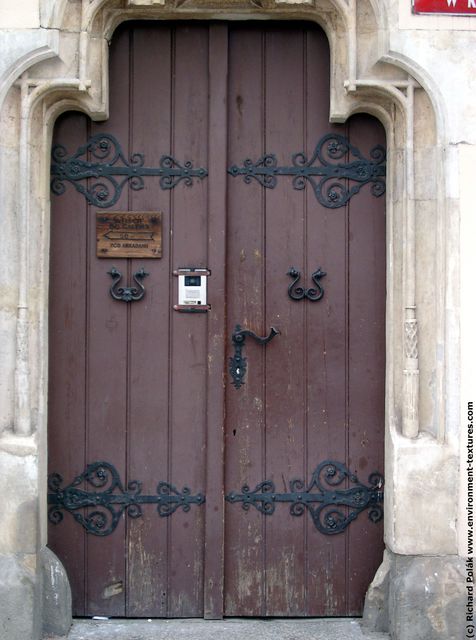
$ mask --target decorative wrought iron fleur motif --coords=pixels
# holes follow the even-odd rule
[[[241,493],[230,492],[225,498],[229,503],[241,502],[243,510],[249,510],[251,505],[265,515],[273,515],[277,502],[290,503],[290,515],[299,517],[308,511],[317,530],[326,535],[333,535],[343,532],[360,513],[368,508],[368,518],[375,523],[383,519],[383,476],[375,472],[369,476],[369,486],[362,485],[343,463],[327,460],[318,465],[308,485],[302,480],[294,480],[290,482],[290,491],[286,493],[277,493],[274,483],[268,480],[260,483],[252,490],[246,485],[242,487]],[[354,486],[344,489],[335,488],[347,481]]]
[[[248,185],[254,180],[266,188],[273,189],[277,186],[278,176],[291,176],[293,188],[297,190],[303,190],[308,182],[313,189],[316,197],[320,204],[327,208],[335,209],[344,206],[366,184],[371,184],[371,193],[378,198],[385,193],[386,157],[385,149],[380,145],[373,148],[370,153],[371,159],[366,159],[356,147],[350,144],[349,140],[342,135],[330,133],[323,136],[317,144],[313,154],[309,160],[303,151],[292,155],[292,166],[279,166],[275,154],[265,154],[255,162],[249,158],[245,160],[242,167],[232,165],[227,172],[234,177],[242,175]],[[341,162],[347,155],[356,159]]]
[[[65,182],[68,182],[92,204],[100,208],[109,208],[117,202],[127,181],[131,190],[140,190],[144,188],[144,177],[159,176],[161,188],[165,190],[172,189],[182,181],[188,186],[192,186],[194,178],[202,179],[208,175],[207,170],[203,168],[194,168],[192,162],[179,163],[175,158],[169,155],[162,155],[158,167],[145,167],[143,153],[135,153],[127,160],[117,139],[111,134],[104,133],[92,136],[85,145],[79,147],[74,154],[68,157],[66,148],[62,145],[55,145],[52,150],[51,178],[51,190],[57,195],[62,195],[66,189]],[[82,184],[89,179],[90,183]]]
[[[327,274],[319,267],[311,276],[316,287],[305,288],[297,285],[301,276],[301,272],[293,267],[292,266],[286,274],[293,278],[293,282],[288,286],[288,294],[290,298],[296,301],[302,300],[304,297],[313,302],[320,300],[324,295],[324,290],[319,281],[323,277]]]
[[[199,505],[205,503],[205,496],[201,494],[192,495],[190,489],[186,486],[180,492],[172,485],[166,482],[159,482],[156,495],[141,495],[142,483],[138,481],[130,481],[125,490],[115,467],[110,463],[99,460],[88,465],[83,473],[75,478],[68,486],[61,488],[63,478],[57,473],[51,474],[48,479],[48,501],[49,507],[48,516],[50,523],[59,524],[63,519],[63,511],[69,511],[78,523],[82,525],[87,532],[99,536],[107,536],[114,532],[124,511],[133,519],[143,516],[141,504],[156,504],[159,517],[168,517],[179,508],[188,513],[193,503]],[[84,483],[89,484],[96,490],[90,491],[77,488]],[[76,511],[88,508],[95,509],[85,514]]]

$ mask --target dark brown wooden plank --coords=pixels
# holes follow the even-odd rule
[[[86,275],[86,256],[87,206],[83,197],[69,184],[64,196],[52,196],[51,207],[49,316],[49,391],[48,414],[48,473],[59,473],[63,478],[63,486],[69,485],[75,477],[83,471],[85,463],[85,371],[86,327],[85,323]],[[48,531],[48,545],[61,559],[66,569],[72,590],[74,615],[85,615],[85,532],[73,518],[71,514],[65,513],[63,521],[57,525],[50,524]],[[83,144],[87,135],[87,118],[82,114],[71,112],[60,117],[55,126],[53,145],[62,144],[70,155]]]
[[[370,186],[365,186],[350,203],[349,212],[349,430],[349,466],[364,484],[368,484],[369,475],[375,471],[384,472],[385,324],[385,295],[386,287],[385,254],[385,197],[377,198],[372,195]],[[367,513],[362,513],[349,529],[348,615],[360,615],[366,591],[383,557],[383,521],[377,524],[369,521]],[[348,126],[350,140],[366,158],[370,158],[370,150],[379,144],[385,147],[385,135],[383,127],[373,117],[360,115],[352,117]]]
[[[280,493],[289,491],[290,481],[304,476],[304,396],[303,373],[305,362],[304,306],[287,297],[288,278],[286,274],[291,266],[299,267],[302,260],[304,235],[303,218],[304,193],[294,190],[290,179],[280,180],[276,189],[266,191],[266,307],[265,324],[279,329],[281,333],[266,349],[266,465],[263,478],[272,480]],[[266,149],[275,153],[282,164],[290,164],[291,156],[302,149],[304,131],[303,110],[303,30],[277,25],[266,30],[266,122]],[[305,519],[290,516],[289,506],[279,505],[273,515],[266,520],[266,616],[297,616],[304,614],[304,566],[303,562]]]
[[[347,270],[345,245],[346,241],[347,217],[346,209],[332,210],[326,208],[318,202],[310,184],[306,185],[306,265],[307,283],[311,284],[311,275],[319,266],[328,274],[320,281],[325,291],[323,299],[318,302],[306,304],[307,360],[307,421],[306,479],[310,479],[318,464],[325,460],[346,461],[346,357],[345,353],[347,320],[346,316]],[[317,531],[310,517],[307,517],[306,585],[307,589],[307,614],[314,616],[334,616],[346,611],[346,535],[327,536]],[[307,32],[306,55],[307,67],[306,107],[307,129],[305,148],[309,159],[321,137],[333,130],[343,134],[343,126],[329,126],[328,117],[329,95],[329,47],[323,31],[314,29]]]
[[[208,183],[208,266],[212,274],[210,281],[210,299],[211,309],[208,315],[207,382],[206,451],[206,503],[205,507],[206,523],[204,565],[204,617],[211,619],[223,617],[224,543],[224,387],[225,328],[225,300],[226,192],[227,135],[211,135],[211,131],[227,131],[227,123],[228,29],[226,25],[214,25],[210,27],[209,44],[209,150],[208,163],[210,177]]]
[[[104,261],[96,257],[96,232],[94,223],[97,207],[89,206],[89,252],[87,315],[88,330],[87,413],[86,437],[88,461],[104,460],[113,463],[124,483],[126,476],[126,430],[128,349],[127,342],[128,308],[126,304],[114,300],[109,293],[112,278],[107,272],[109,268]],[[86,583],[88,606],[86,615],[100,615],[121,616],[125,615],[125,518],[123,517],[114,533],[107,537],[87,536],[87,576]],[[121,144],[125,157],[129,157],[130,43],[130,37],[127,28],[117,32],[111,46],[110,57],[110,117],[105,123],[91,123],[90,135],[105,132],[113,134]],[[129,189],[126,185],[115,207],[120,210],[128,211]],[[118,259],[110,263],[122,272],[125,278],[129,277],[126,259]]]
[[[194,493],[205,493],[205,433],[206,411],[207,341],[207,315],[182,313],[173,311],[170,344],[171,385],[170,390],[169,481],[180,490],[186,486]],[[194,166],[208,167],[208,25],[178,24],[175,29],[173,107],[173,130],[172,153],[181,164],[190,160]],[[188,513],[178,509],[169,520],[170,543],[168,554],[169,570],[168,615],[174,617],[203,616],[203,574],[204,508],[196,505]],[[207,226],[207,181],[200,181],[189,188],[183,183],[174,188],[172,196],[172,262],[174,269],[191,266],[206,267],[208,245],[206,232]],[[178,280],[174,276],[172,286],[176,289]]]
[[[243,180],[229,177],[228,183],[227,280],[227,328],[225,339],[227,357],[226,366],[226,493],[239,492],[245,483],[253,487],[264,479],[264,430],[265,422],[264,351],[248,338],[243,355],[248,359],[248,368],[243,386],[237,390],[232,384],[228,370],[228,358],[233,356],[232,334],[238,324],[259,334],[264,331],[263,316],[265,264],[263,192],[258,184],[245,184]],[[227,166],[242,163],[245,158],[257,158],[262,155],[264,144],[263,120],[264,116],[263,51],[263,33],[253,25],[231,25],[230,29],[229,86],[228,102],[229,124],[229,145]],[[264,589],[265,570],[264,563],[264,518],[255,508],[245,512],[240,505],[226,503],[225,548],[225,613],[229,616],[262,616],[265,612]]]
[[[130,305],[130,349],[128,427],[128,480],[142,480],[144,494],[156,495],[158,482],[168,480],[168,447],[169,425],[168,403],[170,390],[169,341],[172,290],[169,276],[172,270],[170,244],[170,192],[161,190],[158,177],[145,180],[144,189],[130,193],[131,210],[160,208],[163,212],[163,254],[160,260],[134,260],[131,264],[132,273],[144,266],[149,275],[145,280],[146,294],[141,303]],[[158,167],[161,156],[170,152],[171,132],[171,26],[166,24],[154,25],[138,23],[133,27],[133,91],[131,121],[132,151],[144,154],[146,166]],[[160,518],[154,505],[143,506],[143,517],[136,520],[128,519],[128,581],[127,616],[167,616],[167,559],[168,529],[167,518]]]

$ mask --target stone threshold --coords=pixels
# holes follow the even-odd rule
[[[232,618],[216,621],[193,619],[114,619],[75,619],[66,640],[251,640],[314,640],[390,640],[390,636],[385,633],[368,631],[363,627],[360,619],[351,618],[257,619]],[[60,640],[60,636],[45,635],[43,640]]]

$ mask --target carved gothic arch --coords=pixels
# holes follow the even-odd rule
[[[419,390],[418,330],[416,309],[415,224],[415,182],[423,180],[414,171],[425,171],[418,160],[419,148],[440,147],[445,118],[439,107],[438,93],[417,65],[386,49],[386,17],[382,3],[377,0],[208,0],[83,0],[79,3],[68,0],[43,0],[42,17],[48,27],[58,29],[61,53],[51,61],[41,62],[33,55],[29,71],[20,61],[17,70],[23,73],[19,81],[22,120],[20,152],[21,173],[28,175],[37,160],[46,170],[54,120],[64,109],[82,110],[95,120],[105,119],[108,114],[108,43],[120,22],[131,19],[195,19],[243,17],[253,19],[308,19],[319,23],[328,35],[332,64],[330,121],[343,122],[354,112],[367,112],[379,118],[386,128],[389,154],[388,214],[390,223],[405,228],[405,239],[398,254],[390,257],[388,314],[389,320],[388,348],[392,353],[392,370],[388,370],[387,401],[389,423],[405,435],[415,438],[419,432]],[[29,358],[33,356],[17,342],[22,358],[17,364],[17,426],[21,433],[30,433],[29,417],[30,407],[39,403],[24,390]],[[29,192],[26,180],[19,198],[24,216],[32,216],[36,203]],[[423,140],[414,125],[417,109],[431,121]],[[28,266],[21,267],[20,298],[27,308]],[[47,180],[43,176],[40,200],[48,203]],[[403,287],[393,280],[399,270],[404,272]],[[18,336],[28,334],[19,318]],[[443,426],[439,425],[435,434],[439,438],[443,437]],[[41,144],[29,145],[31,139],[42,140]],[[76,67],[76,73],[66,72]]]
[[[385,0],[39,0],[41,28],[5,33],[7,54],[0,75],[0,148],[3,224],[1,306],[4,366],[1,449],[9,455],[14,470],[19,483],[8,480],[11,497],[4,521],[19,522],[28,535],[20,536],[8,559],[17,564],[23,590],[25,580],[33,581],[38,593],[43,587],[37,568],[45,550],[47,513],[46,482],[50,157],[53,126],[60,113],[78,109],[97,121],[108,117],[108,45],[118,24],[128,19],[298,19],[318,22],[327,33],[331,54],[331,84],[330,121],[342,122],[358,111],[372,114],[384,124],[387,136],[387,312],[385,544],[390,552],[375,580],[377,592],[392,563],[404,561],[409,568],[420,567],[421,585],[426,583],[426,558],[437,555],[442,567],[458,552],[458,533],[461,527],[456,496],[459,479],[457,408],[459,359],[458,331],[459,207],[457,146],[450,137],[444,100],[433,77],[414,60],[403,56],[398,45],[413,34],[388,26],[396,22],[396,4]],[[30,502],[33,506],[31,520],[25,521],[22,508]]]
[[[438,362],[433,428],[427,428],[421,417],[422,396],[420,385],[417,294],[422,285],[417,268],[416,227],[418,223],[418,200],[424,195],[432,202],[436,238],[440,239],[433,279],[445,282],[445,250],[444,233],[446,212],[443,167],[445,119],[437,89],[416,63],[387,48],[386,16],[380,0],[80,0],[44,0],[42,15],[46,25],[58,31],[60,54],[48,50],[48,61],[32,55],[27,64],[23,58],[9,76],[19,78],[6,95],[6,108],[16,111],[19,123],[17,215],[19,268],[18,279],[18,313],[16,321],[15,433],[23,437],[38,431],[41,443],[46,439],[48,254],[49,204],[49,166],[52,132],[55,119],[66,110],[81,110],[97,121],[108,116],[108,44],[119,23],[132,19],[224,19],[236,17],[255,19],[306,19],[318,22],[328,35],[331,54],[331,90],[330,121],[343,122],[354,113],[365,112],[376,116],[386,128],[388,151],[387,223],[388,232],[387,299],[387,365],[386,398],[387,449],[391,454],[402,436],[413,439],[426,429],[438,444],[445,441],[444,362]],[[431,333],[420,338],[436,346],[445,342],[445,287],[434,286],[436,319]],[[391,513],[394,489],[393,478],[387,478],[387,515]],[[386,524],[386,541],[393,539],[395,526],[391,515]],[[424,185],[431,179],[439,187],[429,196]],[[46,522],[46,500],[42,500],[42,523]],[[46,454],[40,460],[41,474],[46,467]],[[415,127],[415,122],[425,120],[425,127]],[[424,162],[429,152],[433,162]]]

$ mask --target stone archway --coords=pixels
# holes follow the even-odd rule
[[[44,4],[44,15],[49,28],[58,30],[60,55],[50,60],[40,61],[54,52],[39,49],[12,67],[10,78],[21,76],[5,95],[3,113],[10,113],[18,129],[9,133],[16,162],[15,176],[7,200],[15,203],[18,219],[18,235],[11,229],[12,245],[19,248],[15,263],[19,282],[14,296],[17,314],[9,332],[16,347],[10,374],[14,383],[10,396],[13,432],[5,442],[13,475],[23,469],[26,456],[34,495],[34,510],[39,512],[39,520],[31,519],[35,534],[16,559],[18,576],[28,572],[31,594],[39,589],[38,573],[25,568],[46,542],[45,468],[47,323],[48,225],[49,206],[48,185],[49,152],[53,122],[63,110],[82,110],[98,121],[108,116],[107,50],[110,37],[118,24],[127,19],[267,19],[305,19],[320,22],[330,41],[332,65],[330,121],[343,122],[353,113],[367,112],[379,117],[387,131],[389,166],[388,198],[387,355],[386,406],[387,452],[386,523],[386,542],[390,552],[407,556],[456,554],[456,544],[448,511],[454,512],[451,488],[455,482],[454,450],[447,446],[444,399],[447,382],[441,348],[445,343],[445,289],[434,282],[445,282],[445,264],[448,247],[444,240],[446,204],[443,164],[445,126],[435,88],[413,63],[389,51],[387,40],[388,27],[379,2],[331,0],[315,3],[310,0],[267,0],[222,2],[150,0],[100,0],[78,3],[61,2]],[[415,488],[415,482],[438,491],[437,514]],[[446,488],[435,481],[435,470],[445,465],[448,482]],[[415,480],[414,463],[425,451],[426,467]],[[17,489],[17,502],[24,500],[24,489]],[[429,245],[436,247],[431,260],[427,260]],[[418,331],[418,321],[424,325],[424,332]],[[424,234],[429,223],[433,234]],[[431,298],[431,307],[421,306]]]

